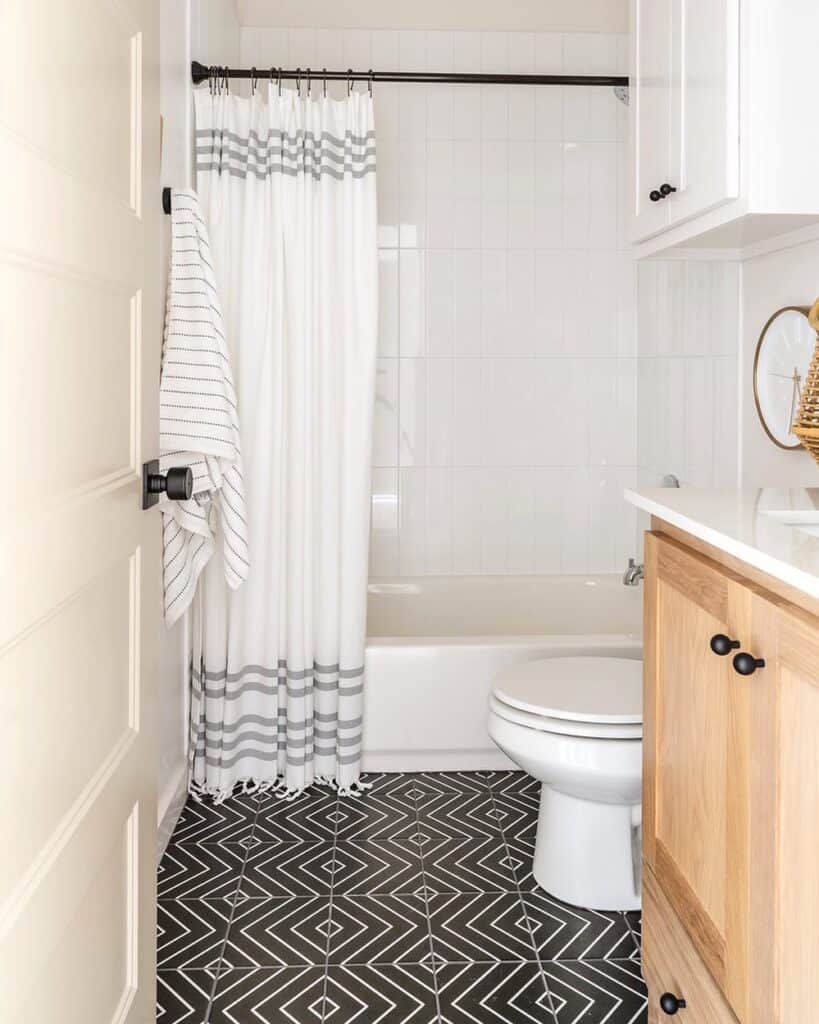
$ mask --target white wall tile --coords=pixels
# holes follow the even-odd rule
[[[456,297],[456,260],[455,253],[451,251],[430,251],[428,255],[427,282],[427,351],[430,356],[452,356],[455,350]]]
[[[514,74],[530,74],[535,73],[536,61],[536,37],[534,33],[513,32],[508,34],[508,49],[509,71]]]
[[[415,249],[401,250],[399,261],[399,319],[400,355],[409,357],[424,355],[426,350],[425,323],[426,301],[425,252]]]
[[[369,570],[371,576],[395,576],[399,571],[398,543],[399,537],[399,517],[398,470],[394,468],[374,468],[372,475],[371,528],[370,539],[370,565]]]
[[[481,32],[481,72],[502,73],[509,71],[509,43],[508,34],[504,32]]]
[[[379,335],[378,340],[379,356],[399,356],[399,252],[393,249],[380,249],[379,254]]]
[[[535,61],[536,73],[557,74],[562,73],[564,64],[563,49],[563,36],[558,33],[540,33],[535,35]],[[541,91],[549,91],[547,88]]]
[[[478,73],[481,69],[481,37],[479,32],[455,32],[453,36],[453,71],[460,73]]]
[[[453,449],[453,464],[461,467],[480,466],[483,455],[484,415],[483,394],[483,359],[455,359],[453,367],[454,398]]]
[[[436,467],[447,467],[453,464],[455,433],[455,389],[454,360],[447,358],[432,358],[428,360],[427,373],[427,464]]]
[[[473,250],[455,253],[455,350],[458,357],[472,357],[480,355],[482,349],[481,338],[481,301],[482,261],[480,251]]]
[[[617,151],[615,143],[596,143],[564,142],[564,240],[567,248],[615,249],[617,244]]]
[[[399,360],[392,358],[378,358],[376,369],[376,387],[373,430],[373,467],[393,467],[398,465],[399,386],[398,375]]]
[[[399,363],[399,393],[400,409],[399,432],[399,465],[422,467],[428,465],[427,446],[427,425],[428,391],[427,372],[428,362],[426,358],[400,358]]]

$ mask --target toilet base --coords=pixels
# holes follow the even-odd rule
[[[566,795],[543,784],[541,788],[540,808],[533,865],[533,877],[547,892],[565,902],[586,908],[609,911],[636,910],[640,908],[640,806],[597,803]]]

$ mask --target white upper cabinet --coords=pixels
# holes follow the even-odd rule
[[[809,0],[691,0],[632,0],[632,32],[631,103],[633,154],[631,237],[642,255],[678,246],[740,249],[788,231],[819,222],[819,146],[811,134],[817,85],[812,74],[814,40],[819,36],[819,3]]]

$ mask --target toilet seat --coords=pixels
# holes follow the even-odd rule
[[[642,735],[642,660],[606,657],[569,657],[539,660],[514,666],[499,675],[495,680],[490,701],[490,710],[506,720],[525,727],[567,735],[617,739],[640,739]]]

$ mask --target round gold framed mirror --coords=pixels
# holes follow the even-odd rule
[[[756,347],[753,369],[753,387],[756,410],[765,433],[774,445],[785,450],[800,449],[800,440],[791,430],[798,413],[802,386],[816,342],[816,333],[808,321],[809,307],[787,306],[776,311],[764,325]]]

